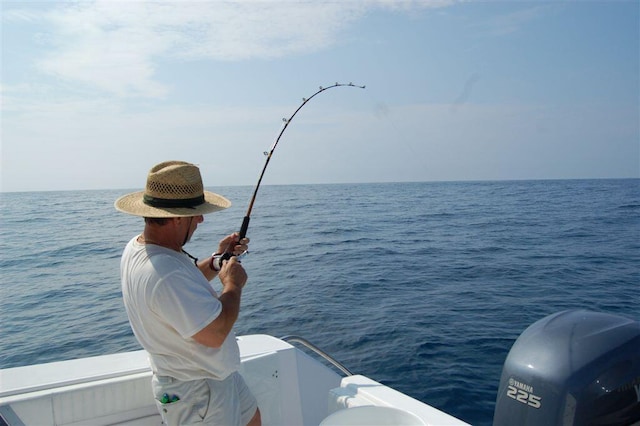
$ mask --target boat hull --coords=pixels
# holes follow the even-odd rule
[[[132,352],[0,370],[0,413],[8,425],[124,425],[137,426],[162,424],[150,388],[151,372],[146,351]],[[318,425],[331,416],[340,418],[337,411],[364,406],[391,407],[397,412],[406,412],[415,418],[417,424],[464,425],[460,420],[364,376],[358,375],[343,377],[327,365],[304,351],[282,340],[266,335],[251,335],[238,337],[242,361],[240,372],[258,400],[264,425]]]

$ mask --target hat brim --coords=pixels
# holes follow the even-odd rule
[[[134,192],[121,197],[115,201],[114,206],[118,211],[137,216],[155,218],[184,217],[198,216],[226,209],[231,206],[231,202],[221,195],[208,191],[204,191],[205,202],[193,208],[160,208],[149,206],[143,202],[144,191]]]

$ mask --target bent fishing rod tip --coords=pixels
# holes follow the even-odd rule
[[[248,229],[252,209],[263,177],[270,159],[282,135],[291,121],[302,107],[310,100],[317,95],[326,90],[335,87],[343,86],[352,87],[365,88],[365,86],[354,85],[353,82],[343,83],[336,82],[335,84],[327,87],[319,86],[319,90],[308,98],[304,97],[302,99],[302,103],[293,113],[289,118],[282,118],[283,124],[282,128],[269,151],[264,151],[263,153],[267,158],[261,172],[245,215],[239,232],[240,239],[241,238],[245,237]]]

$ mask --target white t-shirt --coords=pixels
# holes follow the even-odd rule
[[[233,332],[229,334],[220,348],[211,348],[197,343],[192,337],[221,314],[222,306],[215,291],[201,272],[186,255],[157,245],[137,243],[137,235],[126,246],[121,261],[121,277],[123,300],[133,332],[144,349],[149,352],[152,369],[157,375],[173,377],[180,380],[192,380],[202,378],[223,379],[240,367],[239,349]]]

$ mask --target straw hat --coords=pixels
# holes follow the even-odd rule
[[[116,209],[122,212],[137,216],[157,218],[197,216],[225,209],[231,205],[230,201],[220,195],[204,190],[201,175],[197,166],[183,161],[167,161],[154,166],[148,174],[145,191],[136,192],[123,196],[116,200],[114,205]]]

